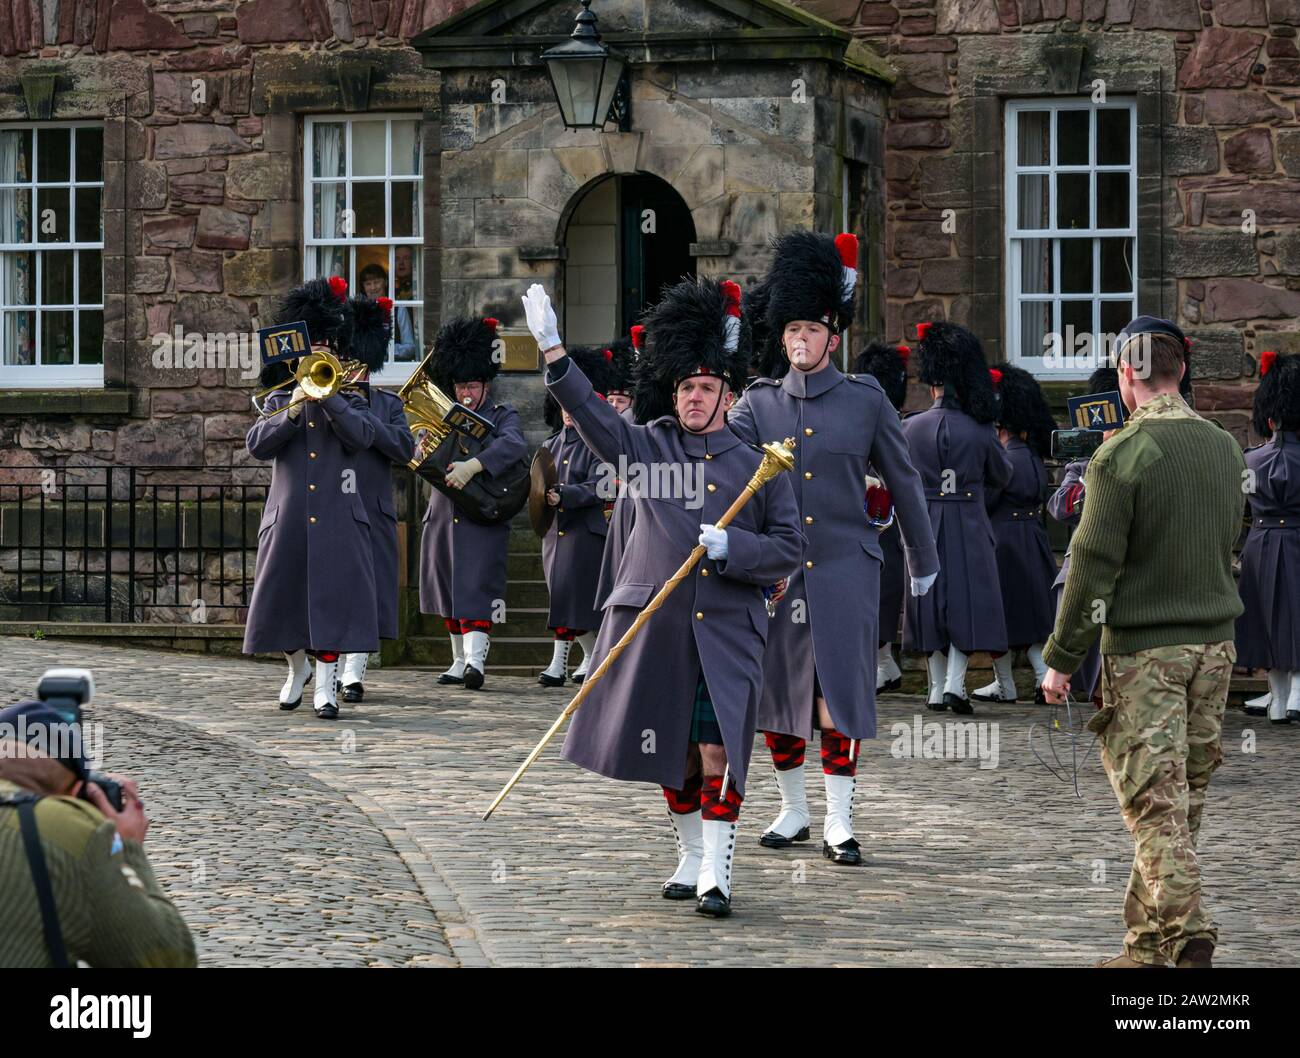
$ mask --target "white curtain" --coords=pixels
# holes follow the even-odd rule
[[[340,238],[342,214],[345,205],[342,183],[316,184],[318,193],[317,214],[319,237],[327,239]],[[314,150],[319,162],[318,171],[321,176],[337,177],[343,145],[343,125],[318,123],[313,126]],[[318,261],[318,275],[342,274],[346,276],[342,251],[335,248],[321,248]]]
[[[1025,239],[1020,241],[1021,293],[1031,292],[1044,293],[1052,291],[1049,281],[1053,239]],[[1018,211],[1017,226],[1021,228],[1038,228],[1050,226],[1051,221],[1046,215],[1048,177],[1032,173],[1018,178]],[[1044,355],[1044,335],[1052,328],[1052,302],[1030,301],[1021,304],[1020,355],[1034,357]],[[1050,114],[1045,115],[1048,120],[1036,120],[1038,112],[1022,113],[1018,125],[1019,144],[1018,153],[1024,164],[1042,165],[1049,156],[1046,150],[1045,135],[1050,129]]]
[[[6,305],[30,304],[34,277],[29,273],[31,257],[23,253],[4,252],[0,261],[0,300]],[[19,209],[21,192],[13,187],[0,192],[0,243],[24,243],[30,239],[28,198],[22,197],[25,208]],[[30,313],[5,312],[3,327],[4,364],[23,364],[31,362],[30,328],[33,317]],[[0,131],[0,183],[15,183],[20,177],[18,166],[20,152],[26,140],[21,130]]]

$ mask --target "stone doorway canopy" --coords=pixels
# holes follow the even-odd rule
[[[593,0],[602,38],[628,56],[629,108],[622,127],[609,122],[603,131],[565,129],[540,53],[569,37],[579,0],[485,0],[412,40],[426,68],[438,71],[440,107],[425,140],[440,145],[435,159],[426,155],[426,204],[443,222],[426,230],[427,324],[433,334],[442,316],[485,314],[501,319],[508,349],[507,367],[533,368],[536,359],[523,328],[520,296],[531,282],[544,282],[558,307],[566,303],[565,235],[572,205],[583,191],[604,177],[646,174],[669,184],[688,208],[695,235],[688,248],[697,274],[753,283],[768,267],[771,237],[796,228],[855,230],[863,244],[860,319],[878,321],[883,282],[884,138],[887,93],[897,74],[853,34],[779,0]]]

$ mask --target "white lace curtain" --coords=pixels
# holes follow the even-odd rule
[[[19,252],[4,252],[0,257],[0,302],[7,306],[32,304],[35,277],[30,273],[35,256]],[[0,190],[0,243],[24,243],[30,240],[30,193],[12,187]],[[28,364],[32,362],[31,331],[33,316],[30,312],[4,312],[3,324],[4,364]],[[20,180],[19,163],[20,155],[30,133],[25,130],[0,131],[0,183],[12,183]],[[21,173],[21,179],[29,179],[29,173]]]

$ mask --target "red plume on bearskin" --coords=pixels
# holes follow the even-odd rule
[[[1261,355],[1259,362],[1259,373],[1261,378],[1267,375],[1277,361],[1278,355],[1276,351],[1266,350]]]
[[[1003,376],[1002,371],[996,368],[990,368],[989,371],[990,378],[995,389],[997,389],[1001,383]]]
[[[630,333],[632,348],[639,353],[644,347],[644,337],[645,329],[644,325],[637,324],[630,327]]]
[[[347,297],[348,287],[347,281],[341,276],[336,275],[329,277],[328,282],[329,287],[334,297],[341,301]]]
[[[916,324],[917,341],[924,341],[933,324],[927,320]]]
[[[485,326],[494,331],[498,328],[499,322],[496,318],[488,317],[484,317],[482,321]]]
[[[895,348],[906,364],[910,359],[911,351],[910,347],[905,344],[898,344]]]

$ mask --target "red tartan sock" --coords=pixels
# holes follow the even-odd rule
[[[572,642],[579,633],[572,629],[561,626],[552,629],[555,640]]]
[[[670,812],[677,814],[689,814],[701,810],[701,801],[702,779],[697,772],[694,776],[687,775],[683,788],[677,789],[662,787]]]
[[[461,620],[461,626],[464,634],[473,631],[491,633],[492,622],[487,620]]]
[[[821,759],[824,774],[853,777],[856,773],[857,762],[852,741],[835,729],[821,730]]]
[[[339,652],[319,650],[311,652],[315,659],[325,663],[332,663],[337,661],[339,657]]]
[[[455,618],[444,618],[446,630],[453,635],[459,635],[463,634],[460,620]]]
[[[722,794],[722,776],[709,776],[704,779],[701,798],[701,807],[704,820],[727,822],[737,822],[743,797],[737,792],[732,784],[728,783],[728,790],[724,798]]]
[[[804,766],[806,741],[796,736],[765,732],[766,745],[771,752],[774,766],[777,771],[787,771]]]

